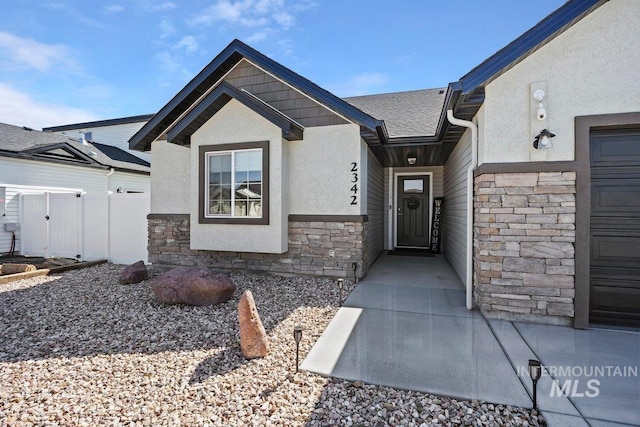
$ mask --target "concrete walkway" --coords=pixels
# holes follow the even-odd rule
[[[449,396],[466,400],[477,399],[497,403],[531,407],[531,382],[526,373],[527,359],[538,358],[546,365],[568,363],[573,360],[561,344],[568,339],[562,331],[586,332],[572,329],[498,321],[487,322],[477,310],[465,310],[465,292],[462,284],[442,255],[434,258],[382,255],[351,294],[303,362],[300,368],[323,375]],[[609,426],[604,421],[640,425],[640,378],[629,378],[622,386],[600,391],[600,396],[617,397],[600,399],[600,407],[594,403],[598,397],[575,402],[565,396],[549,397],[553,379],[545,375],[538,384],[539,406],[551,425],[587,425],[586,417],[592,425]],[[632,349],[640,350],[640,334],[627,333],[623,339],[618,339],[615,351],[626,355],[614,363],[625,363],[638,366],[640,355]],[[555,344],[548,338],[549,334],[558,337]]]

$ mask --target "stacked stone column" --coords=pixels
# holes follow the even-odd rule
[[[575,275],[575,189],[576,173],[572,171],[565,172],[507,173],[484,174],[475,177],[474,206],[474,299],[482,311],[489,317],[559,324],[570,324],[574,315]]]

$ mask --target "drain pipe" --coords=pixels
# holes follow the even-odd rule
[[[108,193],[109,189],[109,177],[114,174],[115,171],[114,168],[110,168],[110,171],[107,173],[106,178],[106,189],[105,189]]]
[[[470,311],[473,307],[473,209],[474,211],[473,201],[474,179],[473,174],[478,162],[477,156],[478,144],[478,129],[476,124],[470,121],[455,118],[452,109],[447,111],[447,118],[450,123],[457,126],[465,127],[471,130],[472,148],[472,158],[470,166],[467,169],[467,248],[466,281],[466,308]]]

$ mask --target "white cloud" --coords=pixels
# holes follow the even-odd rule
[[[41,43],[31,39],[22,38],[7,32],[0,31],[0,64],[5,67],[12,67],[32,69],[43,72],[49,71],[56,64],[68,64],[72,62],[69,48],[63,45],[57,44],[49,44]]]
[[[0,122],[39,129],[46,127],[70,123],[74,123],[97,120],[96,116],[89,112],[81,109],[62,105],[43,103],[34,99],[28,94],[20,91],[4,83],[0,83]]]
[[[44,6],[50,9],[59,11],[66,15],[74,22],[80,23],[88,27],[100,29],[105,27],[97,20],[91,17],[80,12],[77,5],[71,5],[64,1],[59,2],[52,2],[44,4]]]
[[[170,1],[166,1],[158,4],[151,5],[150,8],[153,11],[167,11],[173,9],[177,7],[176,4]]]
[[[262,31],[259,31],[246,38],[246,42],[249,43],[255,43],[260,42],[266,39],[270,31],[269,29],[266,29]]]
[[[176,29],[168,18],[163,18],[160,22],[160,38],[165,38],[175,33],[176,33]]]
[[[336,84],[328,85],[330,91],[340,97],[364,95],[376,92],[379,92],[379,88],[387,84],[388,78],[386,74],[374,72],[363,72],[353,76],[345,81]]]
[[[115,4],[113,5],[109,5],[104,7],[104,12],[108,14],[112,14],[122,12],[125,10],[123,6]]]
[[[190,36],[185,36],[177,43],[173,47],[176,49],[183,49],[188,55],[197,51],[199,46],[197,41],[194,36],[188,35]]]
[[[245,27],[262,27],[275,23],[288,29],[295,22],[295,18],[287,10],[284,0],[217,0],[214,4],[206,8],[197,16],[192,19],[191,23],[195,25],[211,25],[222,22],[223,23],[239,25]]]

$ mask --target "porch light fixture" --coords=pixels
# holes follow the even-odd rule
[[[409,153],[407,157],[407,161],[409,165],[415,165],[415,164],[417,160],[417,155],[414,153]]]
[[[299,345],[302,338],[302,327],[300,326],[295,326],[293,336],[294,334],[294,338],[296,345],[296,372],[298,372],[299,368]]]
[[[337,283],[339,290],[339,296],[340,294],[339,301],[339,305],[342,306],[343,299],[343,295],[344,279],[340,278],[341,279],[337,279]]]
[[[533,382],[533,409],[538,409],[537,404],[537,383],[540,378],[542,373],[542,369],[541,362],[531,358],[528,362],[528,368],[529,374]]]
[[[535,138],[533,143],[534,149],[552,148],[552,142],[551,138],[555,137],[556,135],[552,133],[547,129],[543,129]]]

